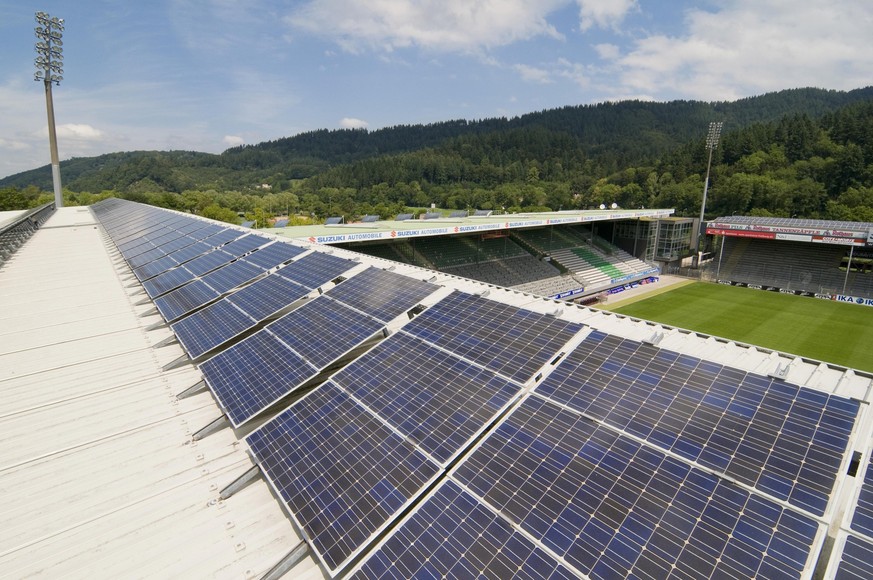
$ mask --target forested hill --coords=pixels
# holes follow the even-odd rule
[[[513,179],[517,171],[504,172],[505,162],[538,160],[542,166],[578,167],[593,177],[603,177],[627,167],[653,164],[667,154],[703,137],[709,121],[725,121],[725,131],[736,131],[757,123],[770,123],[795,114],[815,119],[856,102],[873,100],[873,86],[846,92],[810,88],[787,90],[730,102],[675,101],[666,103],[631,101],[566,107],[531,113],[511,119],[455,120],[425,125],[406,125],[374,130],[319,130],[259,144],[232,148],[219,155],[183,151],[114,153],[96,157],[72,159],[61,163],[65,189],[76,192],[180,192],[188,190],[245,190],[262,183],[270,184],[274,190],[286,190],[294,180],[318,176],[316,182],[340,187],[365,185],[373,179],[364,175],[370,167],[385,167],[385,160],[412,153],[406,167],[421,165],[421,176],[410,178],[407,170],[402,181],[431,182],[440,176],[428,174],[441,169],[414,160],[437,148],[445,156],[462,158],[466,162],[487,161],[483,184],[491,185]],[[52,187],[49,166],[0,179],[0,187],[34,187],[49,191]],[[488,169],[488,165],[500,167],[499,175]]]

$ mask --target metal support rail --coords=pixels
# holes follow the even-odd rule
[[[50,202],[26,212],[16,219],[0,229],[0,265],[10,259],[17,249],[33,235],[52,214],[55,210],[55,202]]]

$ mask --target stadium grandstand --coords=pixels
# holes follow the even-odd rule
[[[650,225],[668,217],[673,210],[594,210],[502,215],[494,216],[490,211],[471,216],[459,211],[445,218],[433,213],[424,214],[420,220],[353,222],[349,223],[286,229],[281,233],[293,238],[333,245],[380,258],[397,261],[528,293],[566,300],[591,300],[604,291],[656,280],[660,270],[655,261],[654,248],[646,238],[628,240],[629,249],[636,250],[645,262],[617,245],[616,234],[622,231],[638,232],[640,220],[646,220],[645,229],[655,231]],[[690,246],[690,236],[683,239],[686,251]],[[597,232],[598,227],[613,240],[608,240]]]
[[[717,218],[707,224],[707,235],[721,237],[718,253],[708,267],[711,276],[720,282],[823,297],[846,301],[868,300],[873,298],[873,223],[735,216]]]
[[[313,578],[870,578],[873,574],[873,420],[869,409],[873,376],[864,372],[643,321],[437,271],[264,230],[256,231],[122,200],[108,199],[88,208],[49,208],[48,216],[0,267],[0,435],[0,482],[4,505],[0,567],[6,577]],[[510,262],[524,245],[510,236],[499,259]]]

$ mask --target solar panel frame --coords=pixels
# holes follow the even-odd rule
[[[414,337],[401,332],[394,335],[332,376],[331,380],[427,453],[443,467],[450,462],[505,409],[520,395],[521,386]]]
[[[426,310],[404,327],[404,331],[455,353],[460,356],[522,383],[530,379],[534,373],[554,357],[567,342],[583,328],[582,324],[568,321],[461,292],[456,291]]]
[[[171,329],[191,359],[195,359],[216,347],[224,343],[248,329],[255,326],[256,321],[227,300],[221,300],[193,314],[172,324]]]
[[[439,476],[441,469],[412,444],[387,426],[341,389],[328,381],[246,437],[246,442],[265,476],[278,493],[298,527],[308,539],[314,553],[332,575],[336,575],[432,482]]]
[[[162,316],[167,322],[171,322],[219,297],[220,293],[201,280],[195,280],[167,293],[155,299],[155,305]]]
[[[452,480],[446,480],[387,538],[381,542],[354,571],[349,577],[356,580],[393,578],[398,580],[406,578],[490,578],[545,579],[552,580],[577,578],[577,576],[547,552],[474,497]]]
[[[862,483],[859,492],[858,497],[854,504],[854,508],[851,515],[850,529],[873,540],[873,462],[868,455]]]
[[[163,257],[143,265],[134,269],[134,273],[141,282],[151,279],[212,249],[210,245],[201,241],[199,241],[170,253]]]
[[[241,426],[293,390],[287,385],[299,385],[318,373],[316,368],[289,349],[271,333],[261,330],[203,362],[198,366],[209,387],[235,427]]]
[[[280,242],[276,242],[258,249],[252,253],[242,257],[241,260],[251,263],[267,270],[289,261],[303,253],[305,249],[286,243]]]
[[[312,290],[279,275],[272,274],[228,296],[228,300],[256,320],[260,321],[307,295]]]
[[[150,279],[143,281],[143,287],[149,296],[154,299],[175,289],[195,279],[197,277],[184,266],[180,266],[166,271]]]
[[[321,252],[312,252],[290,263],[276,273],[311,289],[317,288],[336,278],[356,265],[354,262]]]
[[[522,401],[453,471],[450,476],[583,574],[593,577],[662,577],[681,572],[697,577],[775,577],[786,573],[799,576],[809,565],[825,532],[825,525],[808,516],[633,439],[534,393]]]
[[[838,553],[833,554],[829,565],[836,568],[832,575],[835,580],[869,580],[873,575],[873,544],[863,538],[850,534],[846,534],[842,545]]]
[[[721,473],[726,474],[776,498],[823,516],[835,485],[859,408],[857,402],[672,352],[649,345],[594,331],[563,359],[553,373],[535,387],[537,393]]]
[[[353,307],[383,322],[387,322],[408,311],[425,298],[439,289],[439,287],[429,283],[374,267],[370,267],[328,291],[327,295],[331,298]]]
[[[246,261],[240,259],[219,268],[205,275],[201,280],[215,290],[220,294],[227,292],[249,281],[254,279],[265,272],[264,268]]]

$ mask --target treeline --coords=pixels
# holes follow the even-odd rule
[[[320,218],[330,215],[352,216],[376,213],[387,219],[407,207],[479,208],[510,211],[585,208],[616,202],[623,207],[675,207],[679,216],[699,213],[708,153],[704,141],[708,121],[725,120],[725,131],[713,157],[707,215],[751,214],[873,222],[873,89],[844,92],[801,89],[729,103],[672,102],[666,103],[623,102],[545,111],[509,120],[461,121],[369,131],[319,131],[254,146],[237,147],[219,155],[185,152],[138,152],[72,160],[62,165],[68,195],[75,204],[100,196],[115,195],[215,217],[221,209],[225,220],[256,215],[261,224],[271,215],[291,213]],[[13,199],[35,205],[41,197],[41,187],[25,187],[7,178],[0,183],[17,186],[0,190],[0,200]]]

